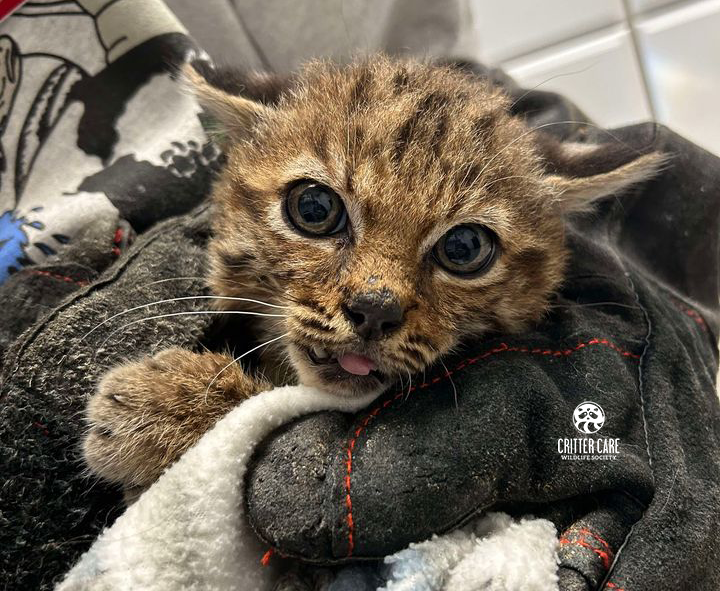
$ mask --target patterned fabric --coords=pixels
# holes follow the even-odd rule
[[[207,143],[194,101],[180,90],[171,67],[183,59],[199,57],[182,26],[160,0],[85,0],[26,3],[0,25],[0,284],[25,267],[50,261],[81,236],[92,247],[116,254],[115,235],[124,218],[137,232],[168,216],[187,211],[205,195],[219,153]],[[111,221],[102,225],[105,235],[97,235],[100,220]]]

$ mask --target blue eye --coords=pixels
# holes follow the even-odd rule
[[[495,258],[496,248],[496,239],[494,234],[488,229],[478,224],[465,224],[453,227],[438,241],[433,250],[434,257],[440,265],[450,272],[461,275],[477,273],[488,269]]]
[[[325,236],[335,234],[345,229],[347,222],[347,213],[341,198],[330,187],[310,181],[298,184],[289,191],[286,205],[288,216],[294,226],[305,233],[320,236]]]

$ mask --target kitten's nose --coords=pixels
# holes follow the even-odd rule
[[[378,340],[400,327],[403,321],[404,310],[395,297],[387,290],[379,290],[360,294],[353,297],[351,301],[343,306],[343,311],[358,335],[368,340]]]

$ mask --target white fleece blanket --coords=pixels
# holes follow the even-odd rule
[[[557,537],[554,525],[545,519],[524,519],[517,522],[504,513],[490,513],[467,526],[442,536],[434,536],[430,540],[416,544],[384,559],[389,566],[387,584],[380,591],[555,591],[558,584],[557,567]]]
[[[304,386],[287,386],[261,393],[230,412],[109,527],[100,536],[55,589],[61,591],[159,590],[269,591],[278,575],[273,566],[263,567],[259,561],[265,550],[249,525],[244,512],[244,478],[254,447],[277,427],[301,415],[324,410],[356,411],[370,403],[372,398],[346,400]],[[525,520],[515,524],[508,516],[492,513],[471,526],[411,547],[385,560],[389,566],[387,591],[463,590],[478,589],[513,591],[553,591],[557,590],[556,564],[556,533],[551,523],[541,520]]]

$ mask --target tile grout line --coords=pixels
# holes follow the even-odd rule
[[[629,5],[629,0],[622,0],[622,4],[626,23],[628,29],[635,60],[640,72],[640,77],[649,111],[653,122],[658,122],[654,98],[651,91],[646,67],[645,56],[639,41],[633,13]]]
[[[659,5],[660,6],[652,6],[642,10],[639,15],[645,20],[648,20],[674,12],[696,5],[707,3],[710,0],[672,0],[668,3]]]
[[[491,64],[503,68],[509,63],[526,60],[531,57],[546,52],[552,52],[566,46],[574,46],[581,45],[585,42],[589,42],[600,40],[607,36],[613,35],[622,32],[622,25],[628,25],[626,21],[621,20],[615,22],[579,32],[574,33],[568,37],[564,37],[546,42],[530,49],[524,50],[519,53],[513,53],[498,60],[494,60]]]

